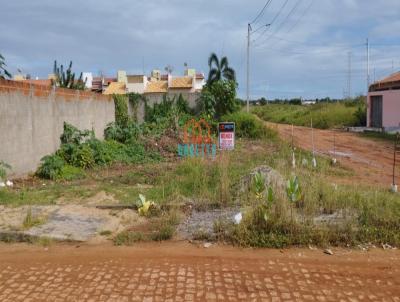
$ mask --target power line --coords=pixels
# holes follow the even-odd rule
[[[281,13],[286,5],[287,5],[288,1],[289,0],[286,0],[278,12],[274,17],[270,23],[269,23],[270,25],[274,24],[274,23]],[[260,39],[269,29],[269,27],[268,27],[252,42],[254,42]]]
[[[298,24],[301,20],[306,14],[313,4],[315,0],[311,0],[310,4],[307,7],[300,16],[299,18],[294,24],[287,32],[288,33],[292,31]]]
[[[292,40],[287,39],[273,35],[270,35],[271,38],[283,41],[290,43],[298,44],[307,46],[320,47],[324,47],[328,46],[335,47],[341,47],[345,48],[350,47],[355,47],[364,46],[365,44],[366,43],[352,44],[333,44],[329,45],[323,44],[317,44],[306,42],[304,42]],[[257,47],[261,46],[264,42],[263,42],[255,46]]]
[[[279,25],[274,32],[265,39],[261,44],[267,42],[271,37],[275,36],[284,25],[297,8],[302,1],[303,0],[300,0],[296,2],[296,3],[290,11],[286,16],[284,19]]]
[[[249,24],[253,24],[264,14],[265,10],[271,2],[273,0],[268,0],[262,9],[252,22]]]
[[[286,0],[278,12],[270,23],[272,25],[276,20],[279,16],[287,4],[288,2],[288,0]]]

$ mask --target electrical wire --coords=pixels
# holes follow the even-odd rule
[[[307,7],[303,12],[298,19],[294,24],[287,32],[288,33],[290,33],[293,29],[294,28],[296,27],[301,20],[306,14],[309,10],[313,4],[315,0],[311,0],[310,4]]]
[[[274,37],[284,25],[290,17],[296,10],[302,1],[303,0],[300,0],[296,2],[296,3],[287,15],[284,20],[283,20],[275,31],[273,35]]]
[[[265,10],[269,5],[272,1],[273,0],[268,0],[262,9],[252,22],[249,24],[254,24],[261,16],[262,18],[263,13],[264,15]]]
[[[286,0],[278,12],[269,24],[269,25],[256,39],[252,42],[256,42],[258,40],[269,30],[270,26],[272,26],[283,10],[287,4],[288,2],[288,0]]]

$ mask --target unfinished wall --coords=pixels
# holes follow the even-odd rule
[[[0,159],[12,166],[12,176],[23,176],[36,170],[41,158],[56,151],[60,144],[60,135],[62,134],[64,120],[80,129],[94,129],[96,136],[102,139],[105,126],[110,122],[114,121],[114,103],[110,97],[84,91],[79,91],[59,88],[53,89],[47,86],[40,86],[0,79]]]

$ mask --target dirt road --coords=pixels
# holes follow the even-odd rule
[[[377,185],[382,187],[389,188],[392,183],[393,143],[360,137],[358,134],[342,131],[324,130],[314,129],[314,145],[317,153],[333,156],[334,150],[334,140],[335,142],[335,156],[341,164],[354,170],[355,174],[351,179],[342,179],[343,182],[362,183]],[[312,151],[312,134],[310,128],[304,127],[294,126],[294,142],[295,146]],[[292,129],[291,125],[267,123],[271,127],[277,129],[282,138],[290,142],[291,138]],[[400,169],[397,169],[397,175],[400,175]],[[397,177],[397,182],[400,182],[400,177]],[[400,160],[398,164],[400,167]]]
[[[134,247],[88,246],[55,245],[48,248],[24,245],[0,245],[0,301],[400,301],[400,251],[375,249],[368,252],[349,250],[334,250],[334,255],[326,255],[320,250],[298,249],[282,250],[252,250],[229,247],[213,246],[207,249],[180,242],[158,244],[152,243],[139,245]]]

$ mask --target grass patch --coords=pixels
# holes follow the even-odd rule
[[[165,212],[159,217],[153,217],[148,219],[148,223],[143,229],[143,225],[140,229],[129,229],[122,232],[118,234],[114,237],[113,241],[115,245],[132,245],[137,242],[146,241],[163,241],[171,239],[175,233],[176,226],[179,224],[181,214],[176,210],[172,209],[171,211]]]
[[[252,111],[263,120],[277,123],[292,124],[299,126],[305,126],[309,127],[312,119],[314,127],[322,129],[334,128],[348,126],[356,126],[360,123],[356,113],[359,106],[357,103],[336,102],[334,103],[319,103],[309,106],[285,104],[272,104],[256,107]]]
[[[35,226],[38,226],[44,224],[46,221],[46,219],[42,217],[35,217],[33,216],[31,208],[30,207],[27,211],[27,213],[23,221],[23,222],[22,226],[24,230],[27,230]]]
[[[389,141],[395,143],[393,142],[397,139],[397,135],[392,133],[380,132],[370,131],[366,131],[361,133],[360,132],[360,136],[367,138],[378,140]]]
[[[112,234],[113,233],[109,230],[104,230],[99,233],[101,236],[108,236]]]

